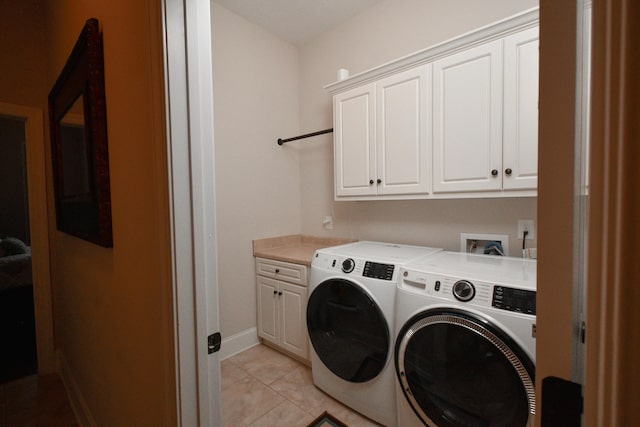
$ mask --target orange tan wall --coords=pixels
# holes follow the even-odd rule
[[[102,426],[175,426],[175,387],[174,374],[167,181],[164,125],[161,34],[159,4],[153,1],[103,0],[49,2],[46,12],[48,63],[47,85],[52,87],[86,20],[92,17],[99,19],[104,41],[105,78],[114,248],[107,249],[59,232],[51,225],[51,236],[55,339],[62,366],[76,386],[90,421]]]
[[[48,90],[46,83],[46,57],[44,23],[44,13],[39,0],[24,0],[22,1],[6,1],[0,3],[0,102],[39,108],[46,112],[46,102]]]

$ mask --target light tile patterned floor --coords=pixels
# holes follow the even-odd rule
[[[310,368],[264,345],[258,345],[222,362],[222,427],[305,427],[326,410],[350,427],[380,427],[376,423],[349,409],[314,386]],[[0,427],[77,427],[78,423],[68,402],[63,384],[57,375],[38,376],[34,375],[0,385]]]
[[[277,426],[298,427],[305,427],[326,410],[350,427],[380,427],[376,423],[349,409],[314,386],[310,368],[266,346],[261,344],[221,362],[222,382],[222,427],[273,427]]]

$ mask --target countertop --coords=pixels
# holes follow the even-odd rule
[[[329,238],[300,235],[290,235],[277,237],[253,240],[253,256],[258,257],[281,261],[310,266],[314,254],[317,249],[349,243],[357,241],[355,239],[333,238]]]

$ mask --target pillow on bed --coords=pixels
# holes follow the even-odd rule
[[[0,242],[0,251],[4,252],[1,256],[6,256],[29,253],[29,249],[27,245],[19,239],[11,237],[4,238]]]

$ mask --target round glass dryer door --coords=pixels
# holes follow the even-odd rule
[[[362,383],[377,377],[385,366],[390,352],[390,335],[388,326],[383,314],[378,306],[368,294],[359,286],[350,281],[342,279],[330,279],[321,283],[312,293],[308,301],[307,314],[307,324],[310,340],[316,353],[324,365],[337,376],[349,382]]]
[[[395,355],[396,371],[405,396],[418,416],[425,424],[435,427],[508,427],[529,426],[535,414],[534,365],[526,354],[506,335],[481,318],[469,313],[454,309],[434,309],[418,314],[404,325],[398,336]]]

